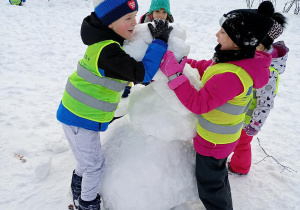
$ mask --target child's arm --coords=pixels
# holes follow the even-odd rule
[[[138,62],[128,54],[120,48],[118,44],[111,44],[106,46],[102,51],[99,57],[98,64],[98,69],[104,71],[104,76],[128,81],[139,82],[149,82],[155,75],[159,68],[160,62],[163,56],[166,51],[168,45],[164,42],[160,40],[154,40],[149,46],[144,57],[142,61]]]
[[[152,42],[148,47],[145,55],[142,61],[138,62],[127,54],[116,44],[111,44],[105,47],[102,51],[99,58],[98,63],[98,67],[102,69],[102,72],[105,76],[124,80],[136,82],[150,82],[158,70],[162,58],[168,47],[167,43],[171,32],[173,27],[169,26],[167,21],[164,21],[159,19],[154,21],[155,22],[155,26],[149,23],[148,27],[154,40]],[[108,46],[113,46],[109,48]]]
[[[243,86],[239,78],[235,74],[231,73],[225,73],[213,76],[198,92],[191,83],[187,81],[177,87],[173,89],[178,98],[184,106],[197,115],[206,113],[222,105],[231,100],[236,96],[243,92]]]
[[[175,93],[182,104],[192,112],[199,115],[200,114],[206,113],[224,104],[228,101],[232,99],[236,96],[243,92],[243,86],[240,80],[236,74],[228,72],[226,73],[215,75],[208,80],[202,88],[198,91],[191,85],[187,77],[183,74],[182,74],[185,63],[188,60],[183,59],[181,63],[178,63],[174,55],[171,51],[167,51],[164,56],[162,62],[160,66],[161,71],[167,76],[169,81],[168,85]]]
[[[255,135],[260,131],[266,120],[270,112],[274,105],[274,99],[276,95],[277,83],[278,78],[278,74],[274,71],[272,71],[270,75],[270,78],[267,85],[261,88],[256,90],[256,94],[257,100],[256,108],[253,111],[250,123],[248,125],[249,132],[246,131],[248,135]],[[249,125],[250,126],[254,129],[249,129]]]
[[[202,60],[198,61],[193,59],[188,59],[187,62],[192,68],[196,68],[198,71],[201,77],[202,77],[202,74],[203,76],[205,70],[211,65],[212,65],[212,60]]]

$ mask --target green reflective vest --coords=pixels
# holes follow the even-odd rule
[[[125,87],[128,82],[121,80],[106,77],[101,74],[98,69],[98,62],[99,56],[103,48],[108,45],[117,42],[110,40],[104,41],[88,46],[84,58],[79,61],[77,69],[68,79],[62,100],[63,105],[71,112],[76,115],[83,118],[102,123],[111,121],[118,106],[120,99]]]
[[[253,89],[253,98],[250,106],[249,109],[246,114],[244,123],[247,124],[249,124],[251,120],[253,112],[257,105],[257,102],[256,89]],[[269,67],[270,71],[271,72],[275,72],[277,75],[277,79],[278,77],[276,84],[275,96],[277,94],[279,81],[279,75],[278,71],[274,68],[273,67]]]
[[[202,81],[203,87],[209,79],[215,75],[230,72],[236,74],[240,79],[244,87],[244,91],[233,99],[209,112],[198,116],[197,132],[201,137],[210,142],[214,144],[225,144],[233,142],[240,138],[241,130],[244,123],[245,115],[251,103],[252,95],[253,80],[247,72],[242,68],[232,64],[224,63],[220,63],[210,67],[204,74],[201,81]]]
[[[13,5],[19,5],[21,2],[21,0],[10,0],[10,3]]]

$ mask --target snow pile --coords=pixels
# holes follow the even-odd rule
[[[182,204],[191,200],[198,200],[196,185],[196,181],[194,176],[195,160],[195,153],[191,140],[195,136],[196,126],[196,116],[187,110],[179,101],[173,91],[168,88],[167,83],[167,78],[159,71],[154,78],[154,82],[147,86],[137,85],[133,87],[130,96],[127,110],[128,114],[112,123],[107,131],[102,134],[101,138],[103,141],[103,149],[106,159],[106,168],[103,180],[100,187],[100,192],[103,198],[105,210],[130,210],[134,209],[153,210],[165,210]],[[136,59],[141,60],[146,51],[148,45],[153,40],[146,24],[141,24],[136,26],[134,37],[123,49]],[[174,27],[169,40],[169,50],[172,50],[178,60],[189,54],[189,47],[185,42],[185,31],[183,27],[177,24],[170,24]],[[199,90],[201,86],[198,72],[186,65],[184,72],[193,82],[194,86]]]

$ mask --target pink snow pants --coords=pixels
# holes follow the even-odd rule
[[[251,165],[251,156],[252,158],[251,151],[251,144],[250,144],[253,138],[253,136],[248,136],[244,130],[243,128],[242,131],[241,136],[238,143],[233,152],[235,153],[231,156],[230,166],[234,172],[241,174],[246,174],[249,172]]]

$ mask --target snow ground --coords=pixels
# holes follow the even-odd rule
[[[1,102],[0,119],[0,150],[2,154],[0,160],[1,169],[0,209],[66,209],[70,201],[69,188],[71,175],[75,162],[64,135],[60,124],[55,118],[56,110],[61,99],[67,77],[74,71],[86,48],[82,43],[80,37],[80,26],[83,18],[93,10],[92,1],[88,0],[28,0],[22,7],[12,6],[6,1],[0,1],[0,39],[0,98]],[[300,146],[298,139],[300,132],[299,123],[300,119],[299,108],[300,103],[299,84],[300,75],[299,66],[300,54],[299,15],[294,15],[291,10],[287,15],[289,22],[287,29],[281,37],[290,49],[286,72],[281,77],[278,94],[275,101],[275,105],[262,131],[258,135],[262,146],[268,154],[274,157],[280,164],[270,157],[264,159],[266,155],[259,145],[257,139],[253,141],[253,165],[250,172],[247,176],[230,176],[234,208],[238,210],[250,209],[261,210],[270,209],[274,210],[291,209],[300,209],[300,181],[299,177],[300,165],[299,160]],[[189,57],[196,59],[210,59],[216,44],[215,34],[219,28],[218,21],[221,15],[231,10],[246,7],[245,1],[223,0],[208,1],[176,0],[171,0],[171,10],[176,21],[187,26],[187,38],[186,43],[190,45],[190,52]],[[178,210],[189,210],[204,209],[203,205],[199,202],[192,201],[175,209]],[[140,0],[138,18],[147,11],[150,5],[150,0]],[[277,11],[281,11],[286,1],[278,0],[276,7]],[[258,1],[254,1],[254,8],[258,6]],[[154,202],[164,202],[163,198]],[[127,192],[131,195],[139,192]],[[104,133],[102,141],[106,141]]]

